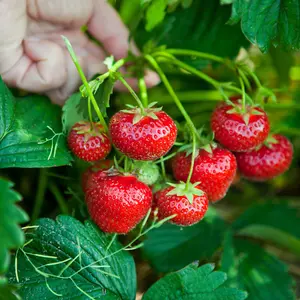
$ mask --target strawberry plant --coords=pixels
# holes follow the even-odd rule
[[[300,107],[299,70],[300,22],[298,1],[243,1],[217,0],[209,1],[121,0],[111,2],[128,27],[141,52],[132,49],[124,58],[114,58],[109,52],[104,62],[107,70],[87,79],[81,62],[67,36],[60,37],[82,83],[61,107],[52,103],[47,97],[8,87],[1,78],[0,83],[0,216],[0,300],[21,299],[118,299],[123,300],[146,299],[286,300],[299,298],[300,272],[299,180],[300,126],[298,115]],[[149,88],[146,78],[150,71],[161,79],[157,86]],[[99,44],[86,28],[81,28],[90,40]]]

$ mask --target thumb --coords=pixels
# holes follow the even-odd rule
[[[3,74],[3,78],[9,85],[14,86],[33,92],[43,92],[52,88],[56,88],[60,86],[65,82],[67,75],[63,50],[60,46],[50,41],[40,40],[36,38],[29,38],[23,42],[24,54],[12,68]]]

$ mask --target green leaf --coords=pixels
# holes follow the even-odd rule
[[[64,105],[62,109],[63,113],[62,114],[62,119],[63,131],[67,134],[73,125],[78,122],[84,120],[83,114],[77,110],[80,102],[82,98],[80,93],[78,92],[79,93],[75,93],[68,98]],[[87,99],[83,99],[85,103],[86,106],[87,104]]]
[[[127,300],[135,300],[136,288],[136,278],[134,262],[129,253],[121,250],[121,245],[116,241],[107,249],[112,237],[102,232],[89,220],[83,224],[70,216],[59,216],[55,221],[48,219],[41,219],[37,222],[38,228],[26,234],[28,244],[17,252],[17,270],[12,266],[8,275],[10,282],[16,284],[17,280],[15,274],[18,274],[20,287],[19,292],[24,300],[41,299],[60,299],[65,300],[78,299],[103,299],[114,300],[118,299]]]
[[[296,254],[300,255],[300,238],[299,215],[296,209],[289,207],[287,203],[278,203],[266,202],[266,203],[255,205],[250,208],[243,214],[232,224],[232,228],[237,234],[252,237],[258,238],[276,243],[278,245],[288,249]]]
[[[195,225],[187,227],[180,227],[170,224],[165,224],[159,228],[151,231],[147,234],[147,238],[144,244],[143,251],[155,269],[161,272],[165,272],[177,270],[196,260],[210,259],[214,253],[221,245],[223,236],[226,226],[223,220],[218,217],[214,211],[210,208],[208,213],[202,221]]]
[[[10,182],[0,178],[0,234],[1,238],[0,249],[0,275],[6,272],[9,265],[10,260],[9,255],[9,250],[18,248],[23,245],[24,241],[24,235],[19,225],[20,224],[28,221],[28,215],[14,203],[21,201],[21,196],[10,188],[14,185]]]
[[[229,244],[226,246],[231,247],[235,247],[236,256],[234,258],[236,265],[233,272],[228,273],[229,281],[228,279],[229,286],[246,290],[249,294],[248,300],[259,300],[257,299],[266,300],[289,300],[296,299],[293,290],[293,279],[288,273],[288,267],[274,256],[269,254],[261,247],[245,240],[235,240],[234,242],[234,246]],[[225,249],[223,256],[231,252]],[[223,257],[222,261],[229,259]],[[224,270],[223,265],[221,270]]]
[[[145,27],[147,31],[150,31],[155,27],[161,22],[162,22],[166,14],[167,2],[167,0],[153,0],[149,6],[146,12],[146,27]]]
[[[48,98],[36,95],[21,98],[16,101],[14,119],[9,131],[0,142],[0,168],[17,167],[28,168],[61,166],[70,164],[71,160],[71,156],[66,146],[65,137],[61,134],[62,129],[60,117],[61,111],[59,107],[50,103]],[[45,140],[53,138],[53,144],[49,141]],[[0,97],[0,105],[4,99]],[[55,136],[51,129],[59,135]],[[11,105],[14,104],[12,99]]]
[[[110,105],[110,97],[113,92],[113,88],[115,83],[115,80],[111,77],[109,77],[105,79],[98,89],[95,95],[95,98],[99,106],[100,110],[104,117],[107,117],[107,113],[106,110]]]
[[[219,0],[214,0],[208,1],[201,0],[193,2],[191,6],[185,9],[178,9],[174,12],[167,15],[161,24],[160,24],[150,32],[145,31],[142,23],[136,33],[135,38],[140,47],[152,47],[165,45],[169,48],[181,48],[201,51],[206,52],[224,57],[235,57],[238,53],[241,47],[247,47],[249,43],[244,36],[239,26],[231,26],[225,24],[230,16],[230,6],[220,6]],[[189,60],[197,65],[200,60],[195,59]]]
[[[13,285],[7,284],[6,279],[4,279],[0,278],[0,300],[19,300],[21,299],[17,292],[17,287]]]
[[[15,100],[9,89],[7,88],[2,79],[0,75],[0,142],[5,136],[9,131],[11,127],[14,113],[14,110]]]
[[[247,293],[239,290],[222,286],[227,278],[226,273],[215,271],[214,273],[214,264],[207,264],[197,268],[189,266],[175,273],[171,273],[158,281],[145,293],[142,299],[145,300],[160,300],[164,299],[189,300],[193,299],[202,300],[241,300],[247,298]]]
[[[251,43],[257,45],[263,52],[267,52],[272,42],[274,46],[280,45],[289,50],[295,50],[300,48],[300,37],[299,33],[300,21],[300,6],[298,0],[255,0],[249,1],[237,0],[233,2],[232,9],[232,15],[230,21],[231,24],[237,23],[240,19],[242,30]]]

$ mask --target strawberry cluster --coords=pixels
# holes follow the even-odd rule
[[[136,226],[152,207],[154,218],[162,219],[171,217],[170,222],[182,226],[192,225],[200,221],[207,211],[209,202],[215,202],[220,200],[225,196],[235,177],[237,168],[243,176],[251,180],[261,181],[270,179],[286,171],[291,163],[293,152],[292,145],[286,137],[276,134],[270,136],[270,126],[268,118],[264,110],[255,106],[243,105],[238,101],[228,103],[222,103],[214,110],[211,120],[211,126],[216,142],[201,143],[193,144],[193,152],[187,147],[181,147],[171,161],[171,169],[176,183],[165,183],[165,179],[158,189],[154,184],[160,177],[159,169],[153,161],[160,159],[170,151],[176,141],[177,133],[177,127],[172,118],[163,111],[151,105],[146,108],[134,108],[118,112],[111,118],[108,133],[100,123],[82,122],[73,125],[68,137],[69,147],[75,155],[86,161],[95,163],[82,175],[82,185],[88,209],[92,219],[104,232],[126,234]],[[133,167],[129,170],[121,168],[110,160],[105,160],[111,150],[112,145],[122,158],[130,159]]]

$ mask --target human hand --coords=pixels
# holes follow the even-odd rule
[[[81,82],[80,78],[61,37],[62,34],[69,39],[78,58],[80,64],[87,77],[91,78],[95,73],[102,73],[106,71],[106,66],[102,63],[107,53],[113,55],[117,59],[127,56],[128,48],[133,52],[138,52],[134,44],[128,45],[128,39],[129,33],[116,12],[105,0],[0,0],[0,73],[4,81],[10,86],[38,93],[43,93],[49,96],[53,102],[62,104],[72,92],[77,89]],[[104,50],[89,40],[81,30],[82,25],[87,24],[89,32],[102,43]],[[150,87],[158,83],[159,79],[156,73],[148,72],[145,77],[146,84]],[[135,79],[128,79],[129,83],[134,87],[138,84]],[[122,89],[121,85],[116,85],[116,89]]]

